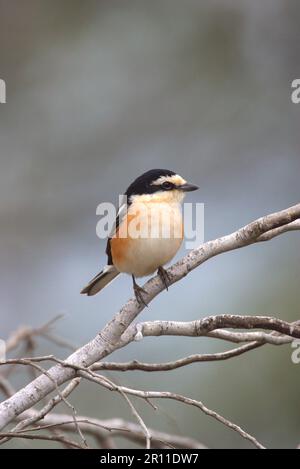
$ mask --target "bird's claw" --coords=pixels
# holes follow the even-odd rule
[[[171,278],[167,271],[162,267],[160,266],[158,269],[158,274],[162,281],[167,291],[171,283]]]
[[[145,301],[143,297],[143,295],[147,295],[148,294],[147,291],[138,285],[136,284],[134,284],[133,289],[134,289],[134,293],[137,301],[140,305],[145,305],[143,306],[148,307],[148,305]]]

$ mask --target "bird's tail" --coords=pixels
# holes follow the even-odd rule
[[[99,274],[95,276],[81,292],[81,294],[87,294],[88,296],[92,296],[96,294],[106,286],[115,278],[119,275],[119,271],[112,265],[108,265],[104,267],[104,268]]]

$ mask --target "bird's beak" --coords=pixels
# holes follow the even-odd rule
[[[199,189],[199,187],[193,184],[187,183],[185,183],[178,187],[178,189],[185,192],[189,192],[194,191]]]

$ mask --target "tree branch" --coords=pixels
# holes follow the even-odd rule
[[[65,382],[73,379],[76,375],[76,367],[88,367],[108,356],[115,350],[123,346],[122,336],[143,309],[132,297],[95,338],[79,349],[66,359],[68,367],[61,364],[55,365],[5,401],[0,404],[0,430],[4,428],[8,423],[16,419],[21,413],[35,405]],[[261,218],[238,230],[231,234],[203,244],[173,265],[168,271],[172,284],[182,279],[191,271],[208,260],[220,254],[244,247],[254,243],[264,241],[290,230],[299,229],[300,203],[287,209]],[[274,330],[295,337],[300,337],[299,326],[292,326],[288,323],[272,318],[272,326],[270,326],[270,318],[261,318],[254,323],[252,317],[247,317],[251,328],[264,328],[268,330]],[[217,334],[224,323],[220,322],[220,317],[208,318],[195,322],[195,328],[203,334]],[[155,276],[143,285],[148,293],[146,300],[149,304],[164,288],[159,276]],[[227,327],[245,327],[245,323],[240,316],[233,321],[232,317],[226,315]],[[146,331],[143,327],[143,336]]]
[[[80,426],[82,431],[86,434],[97,438],[103,441],[109,436],[118,437],[122,437],[140,444],[144,444],[145,438],[144,432],[141,429],[140,425],[118,418],[112,419],[102,420],[84,416],[78,416],[77,421]],[[154,448],[162,445],[174,448],[206,449],[204,445],[195,439],[158,431],[154,429],[148,428],[151,435],[151,441]],[[35,432],[41,430],[45,430],[52,427],[59,427],[64,431],[71,433],[75,433],[74,423],[67,414],[52,414],[43,417],[43,424],[23,431],[23,432]]]

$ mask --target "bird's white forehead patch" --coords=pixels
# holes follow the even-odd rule
[[[186,183],[186,179],[185,181],[181,176],[176,174],[177,175],[166,176],[162,176],[152,182],[152,185],[160,185],[164,183],[165,182],[169,182],[175,185],[176,186],[180,186]]]

